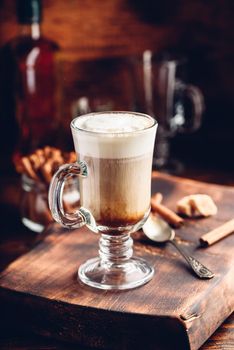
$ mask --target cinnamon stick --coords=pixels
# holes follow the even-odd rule
[[[157,213],[158,214],[166,221],[171,225],[174,227],[180,227],[183,223],[184,222],[183,218],[182,218],[170,209],[165,206],[159,202],[160,200],[160,196],[157,194],[151,198],[151,205],[152,211]]]
[[[49,184],[53,176],[52,169],[53,171],[53,159],[48,159],[43,165],[42,169],[41,167],[41,172],[43,176],[44,180],[45,183]]]
[[[216,228],[205,234],[200,237],[200,241],[201,245],[205,246],[209,246],[213,244],[232,233],[233,231],[234,233],[234,219],[231,220]]]
[[[65,162],[68,163],[72,163],[76,162],[77,158],[76,154],[75,152],[71,152],[67,154],[66,153]]]
[[[34,169],[33,168],[32,163],[31,163],[29,158],[27,157],[23,157],[21,160],[23,166],[26,174],[31,178],[34,180],[38,181],[39,179],[39,178]]]
[[[163,200],[163,196],[162,193],[158,192],[154,194],[151,198],[151,203],[152,207],[155,203],[157,204],[161,204],[162,200]]]

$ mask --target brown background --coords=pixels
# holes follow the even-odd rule
[[[234,145],[233,131],[234,127],[234,79],[233,75],[234,37],[234,4],[232,0],[166,0],[162,1],[148,0],[107,0],[97,1],[89,0],[45,0],[44,5],[44,13],[43,30],[45,35],[58,42],[61,48],[64,73],[63,78],[64,90],[68,87],[72,91],[77,79],[76,72],[81,60],[117,56],[125,56],[131,54],[140,54],[145,49],[150,48],[157,52],[165,50],[175,51],[188,57],[189,61],[188,70],[188,80],[199,86],[205,95],[206,109],[202,128],[196,134],[176,137],[172,142],[174,152],[186,161],[195,163],[202,162],[212,167],[221,168],[234,168],[234,163],[229,157]],[[1,46],[16,35],[18,31],[15,13],[15,0],[0,0],[0,42]],[[68,118],[66,107],[63,118]]]

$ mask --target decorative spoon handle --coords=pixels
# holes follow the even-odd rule
[[[178,250],[185,259],[192,269],[197,276],[202,279],[210,279],[214,277],[215,276],[213,272],[212,272],[206,267],[194,258],[191,256],[186,254],[184,250],[179,246],[175,240],[170,240],[169,242]]]

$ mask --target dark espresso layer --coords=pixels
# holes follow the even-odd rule
[[[88,177],[80,180],[81,204],[91,212],[95,219],[97,224],[112,227],[116,227],[136,224],[137,222],[141,221],[148,209],[150,204],[151,186],[151,155],[147,154],[139,157],[119,159],[102,159],[79,155],[80,160],[84,160],[88,166]]]

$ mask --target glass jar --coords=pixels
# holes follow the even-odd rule
[[[29,229],[32,231],[40,233],[53,221],[48,204],[48,185],[44,183],[39,181],[35,181],[24,174],[23,173],[21,181],[22,187],[22,191],[20,205],[20,211],[22,223]],[[70,212],[74,212],[79,206],[79,202],[78,179],[75,177],[71,177],[68,181],[63,191],[64,205]]]

